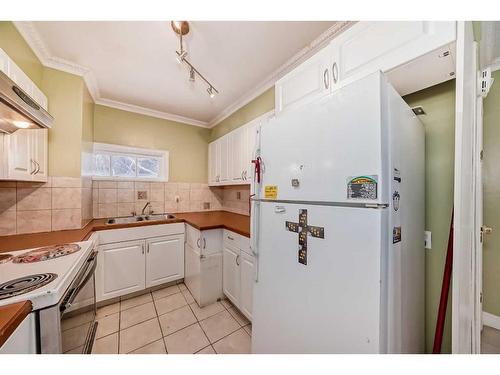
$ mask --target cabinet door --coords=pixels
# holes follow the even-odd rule
[[[245,146],[246,140],[246,130],[243,126],[229,133],[230,139],[230,147],[229,158],[231,161],[231,181],[237,183],[242,182],[244,178],[245,163],[243,159],[246,159],[246,150]]]
[[[230,172],[229,174],[231,162],[229,156],[229,134],[219,139],[220,149],[219,153],[220,155],[220,169],[219,182],[223,183],[227,183],[231,179],[229,178]]]
[[[240,291],[240,281],[239,258],[240,251],[237,249],[224,244],[223,249],[223,291],[226,296],[231,300],[231,302],[237,306],[239,305]]]
[[[348,83],[361,77],[379,70],[385,72],[425,54],[453,41],[456,37],[455,22],[406,21],[398,22],[366,22],[357,23],[333,40],[330,45],[332,52],[336,56],[330,64],[330,69],[335,63],[338,70],[338,79],[344,84]]]
[[[250,320],[252,319],[253,292],[254,276],[254,258],[250,255],[242,251],[241,254],[239,264],[240,262],[240,303],[239,307],[240,311],[244,313],[246,317]]]
[[[278,81],[275,86],[276,93],[275,96],[275,111],[278,113],[287,108],[311,101],[326,94],[330,91],[331,79],[331,74],[329,68],[331,59],[330,56],[331,49],[326,47],[314,55]]]
[[[212,185],[216,184],[217,180],[217,143],[215,142],[211,142],[208,147],[208,179],[210,185]]]
[[[35,171],[32,178],[34,181],[38,181],[43,182],[47,181],[48,172],[47,167],[48,156],[47,158],[48,150],[48,129],[36,129],[30,130],[31,142],[31,148],[32,154],[31,158],[35,164]]]
[[[9,179],[22,180],[32,180],[32,173],[35,169],[35,166],[31,157],[32,151],[32,145],[31,130],[24,129],[20,129],[11,134],[6,136],[8,166],[7,171],[7,176]]]
[[[99,246],[98,264],[96,274],[96,293],[97,301],[100,301],[120,296],[145,289],[145,241],[128,241],[112,244]]]
[[[168,282],[184,278],[184,235],[174,235],[150,239],[146,240],[146,287],[150,287],[162,284]]]
[[[251,183],[254,177],[253,170],[253,165],[252,160],[254,159],[256,146],[261,124],[261,120],[257,121],[254,121],[247,125],[246,130],[246,145],[245,166],[245,170],[244,175],[246,183]]]

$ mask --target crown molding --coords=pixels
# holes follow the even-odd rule
[[[33,22],[29,21],[13,21],[15,26],[44,66],[52,68],[83,77],[89,91],[95,103],[101,105],[136,113],[187,124],[207,128],[212,128],[251,101],[273,86],[275,82],[322,48],[332,39],[355,23],[351,21],[339,21],[329,28],[277,69],[269,75],[252,90],[239,98],[223,110],[209,122],[202,121],[182,116],[101,97],[98,83],[92,71],[88,68],[51,55],[50,51],[41,38]]]
[[[326,46],[330,41],[355,23],[352,21],[339,21],[325,31],[305,47],[293,56],[277,69],[269,75],[255,87],[255,89],[245,94],[223,110],[214,118],[209,123],[209,127],[212,128],[242,107],[263,93],[270,88],[275,85],[276,81],[285,75],[313,55]]]
[[[95,100],[95,104],[101,105],[117,109],[163,119],[181,123],[205,128],[209,127],[207,122],[197,120],[161,111],[155,110],[145,107],[130,104],[113,100],[102,98],[98,98],[100,99]]]

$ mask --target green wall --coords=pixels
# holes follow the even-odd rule
[[[83,115],[83,103],[84,83],[81,77],[50,68],[45,68],[43,74],[42,89],[49,99],[49,111],[54,118],[54,122],[49,132],[49,175],[53,176],[68,177],[79,177],[81,172],[82,131]]]
[[[11,21],[0,21],[0,47],[6,52],[9,57],[13,59],[16,63],[33,82],[41,89],[42,78],[43,74],[43,67],[39,60],[20,34]]]
[[[143,115],[103,106],[96,104],[94,115],[94,142],[107,143],[137,147],[150,148],[168,150],[170,159],[169,180],[175,182],[207,182],[208,178],[207,174],[208,168],[207,162],[208,150],[209,129]]]
[[[245,124],[261,115],[274,109],[275,105],[274,86],[232,114],[212,128],[210,136],[210,142]]]
[[[489,235],[485,236],[483,244],[483,310],[500,317],[500,296],[499,292],[500,280],[500,187],[500,174],[499,170],[500,152],[500,70],[493,73],[495,81],[488,95],[484,100],[483,115],[483,150],[484,154],[483,165],[483,216],[484,224],[493,228],[493,232]]]
[[[412,107],[421,105],[427,114],[419,117],[425,127],[426,164],[426,230],[432,231],[432,249],[426,250],[426,351],[431,353],[432,349],[446,255],[453,202],[454,139],[455,115],[455,81],[452,80],[404,97],[405,101]],[[443,341],[442,353],[451,353],[451,293],[450,291]]]

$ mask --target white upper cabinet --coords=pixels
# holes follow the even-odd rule
[[[250,184],[252,180],[253,168],[252,160],[254,157],[254,153],[260,127],[268,119],[268,113],[234,130],[222,137],[210,143],[208,147],[208,165],[209,185],[223,185]]]
[[[275,87],[275,111],[278,112],[297,103],[303,103],[322,96],[330,92],[332,81],[331,73],[329,67],[332,61],[331,48],[324,48],[303,63],[278,81]]]
[[[20,129],[9,135],[5,134],[0,135],[1,151],[1,156],[0,179],[9,180],[46,182],[48,175],[48,129]]]
[[[394,85],[398,92],[401,86],[404,95],[442,82],[453,77],[453,44],[456,38],[456,23],[451,21],[444,22],[428,21],[376,22],[361,21],[355,24],[335,38],[324,48],[276,82],[276,113],[299,104],[303,104],[334,91],[340,87],[373,72],[380,70],[388,74],[390,78],[401,69],[405,74],[399,76]],[[427,72],[428,77],[422,77],[421,72]],[[421,58],[428,55],[432,58]],[[413,61],[417,63],[408,64]]]

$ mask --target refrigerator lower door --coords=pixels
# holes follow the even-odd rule
[[[387,241],[385,226],[388,209],[378,209],[261,202],[260,209],[258,259],[259,269],[259,278],[254,290],[252,353],[377,353],[386,351],[386,292],[386,281],[380,276],[385,274]],[[299,233],[287,230],[286,222],[299,223],[299,210],[307,210],[306,225],[303,220],[302,225],[314,226],[318,235],[323,230],[324,238],[307,236],[307,265],[298,262]]]

